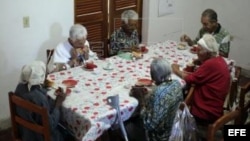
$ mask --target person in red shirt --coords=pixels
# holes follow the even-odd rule
[[[198,60],[202,63],[193,73],[188,73],[180,70],[178,64],[172,64],[172,69],[174,73],[181,77],[189,84],[195,84],[195,87],[193,97],[191,104],[191,110],[190,108],[192,114],[195,118],[197,122],[212,123],[216,120],[223,115],[223,105],[230,86],[230,73],[227,65],[222,56],[218,56],[218,48],[219,46],[216,41],[214,37],[210,34],[205,34],[198,42],[198,53],[197,51]]]

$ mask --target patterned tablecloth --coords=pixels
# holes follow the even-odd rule
[[[197,56],[189,52],[189,49],[185,50],[178,50],[176,42],[172,41],[168,41],[159,43],[148,46],[149,51],[145,53],[142,59],[134,60],[136,61],[123,59],[117,56],[112,57],[104,60],[94,60],[94,62],[98,67],[93,71],[87,70],[82,67],[78,67],[63,71],[54,73],[48,75],[48,78],[54,81],[57,86],[62,85],[62,81],[67,80],[76,80],[78,85],[68,90],[70,92],[63,104],[62,116],[69,128],[79,140],[86,141],[95,141],[105,130],[109,129],[114,122],[116,113],[116,111],[107,104],[106,99],[109,96],[119,94],[120,100],[120,106],[122,118],[124,121],[130,118],[138,104],[138,101],[134,98],[129,96],[130,86],[134,85],[139,78],[150,78],[150,64],[154,57],[164,57],[171,63],[178,63],[183,67],[195,57]],[[178,79],[184,87],[185,82],[173,74],[171,79]],[[107,66],[107,63],[111,63],[113,68],[112,70],[108,70],[102,69]],[[53,88],[48,93],[49,97],[55,98]]]

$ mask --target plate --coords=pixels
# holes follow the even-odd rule
[[[182,50],[186,50],[187,48],[187,43],[185,42],[181,42],[177,45],[177,49]]]
[[[188,48],[186,47],[179,47],[178,45],[177,49],[180,50],[186,50]]]
[[[103,67],[104,70],[113,70],[115,68],[111,67]]]
[[[89,71],[93,71],[95,69],[89,69],[85,67],[83,67],[84,70]]]
[[[139,81],[136,82],[136,85],[142,85],[147,86],[151,86],[153,82],[151,81],[153,80],[145,78],[141,78],[137,80]]]
[[[70,79],[68,80],[63,80],[62,83],[64,85],[68,88],[70,88],[74,87],[77,83],[77,81],[75,80]]]

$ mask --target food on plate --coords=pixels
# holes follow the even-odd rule
[[[182,50],[186,49],[187,43],[185,42],[180,42],[178,45],[178,49]]]
[[[132,53],[132,57],[136,57],[134,58],[139,59],[143,57],[143,54],[141,52],[137,52],[133,51]]]

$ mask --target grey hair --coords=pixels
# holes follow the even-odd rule
[[[168,61],[167,61],[162,58],[158,58],[154,59],[151,63],[150,68],[151,79],[154,80],[156,85],[160,85],[160,84],[169,80],[170,80],[171,75],[172,71],[171,67]]]
[[[138,20],[138,16],[137,12],[136,12],[133,10],[128,10],[124,11],[121,15],[121,20],[125,22],[125,24],[128,24],[128,20],[130,19],[134,20]]]
[[[72,41],[74,41],[84,38],[86,39],[87,37],[87,29],[85,28],[86,27],[80,24],[76,24],[74,25],[70,28],[69,37]]]
[[[219,51],[219,45],[213,35],[209,34],[204,34],[202,38],[204,41],[206,45],[209,49],[205,49],[209,52],[211,52],[212,56],[217,56]]]
[[[210,21],[216,21],[217,23],[217,13],[212,9],[206,9],[204,12],[203,10],[202,17],[209,17]]]

